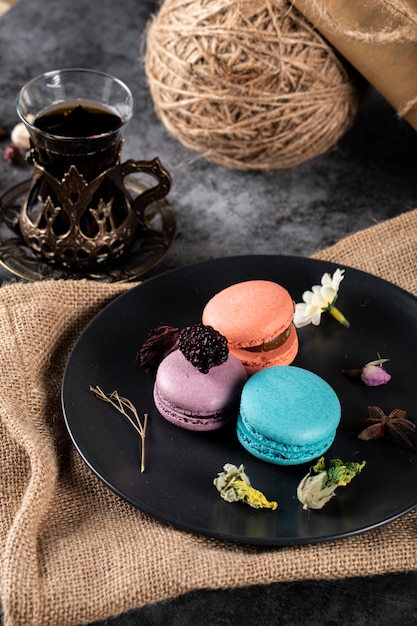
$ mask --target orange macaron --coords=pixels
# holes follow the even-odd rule
[[[211,325],[228,339],[230,353],[236,356],[244,365],[248,374],[273,365],[290,365],[298,353],[298,337],[292,321],[294,314],[294,302],[288,291],[277,283],[267,280],[250,280],[234,284],[220,291],[209,300],[203,311],[202,318],[203,324]]]

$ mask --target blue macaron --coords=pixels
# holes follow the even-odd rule
[[[237,435],[242,446],[255,456],[267,462],[284,465],[293,465],[309,462],[319,457],[330,448],[336,434],[336,430],[341,418],[341,407],[340,402],[333,388],[322,378],[310,371],[294,366],[275,366],[261,370],[249,378],[242,391],[237,426]]]

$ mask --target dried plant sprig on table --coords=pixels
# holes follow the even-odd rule
[[[144,413],[143,418],[143,425],[140,419],[136,408],[130,400],[119,395],[117,391],[114,391],[110,394],[106,394],[101,390],[99,386],[93,387],[90,385],[89,389],[97,396],[103,400],[109,403],[127,419],[140,436],[141,440],[141,472],[145,472],[145,441],[148,417],[148,413]],[[128,412],[129,410],[133,416],[133,418]]]
[[[360,439],[366,441],[385,437],[391,439],[394,443],[408,447],[412,447],[413,444],[410,436],[414,434],[416,429],[415,423],[405,417],[406,411],[399,409],[394,409],[387,415],[383,412],[381,408],[377,406],[369,406],[368,409],[369,416],[363,422],[369,425],[361,431],[358,436]]]

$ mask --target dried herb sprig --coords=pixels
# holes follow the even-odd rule
[[[140,419],[136,408],[130,400],[119,395],[117,391],[114,391],[110,394],[106,394],[101,390],[99,386],[93,387],[90,385],[89,389],[97,396],[103,400],[110,403],[112,406],[124,416],[138,433],[141,439],[141,472],[145,472],[145,441],[148,417],[148,413],[144,413],[143,418],[143,425]],[[133,419],[128,412],[129,410],[133,414]]]

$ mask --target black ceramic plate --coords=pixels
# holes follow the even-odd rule
[[[173,270],[146,281],[115,300],[93,320],[80,337],[71,354],[64,375],[62,391],[63,409],[68,429],[77,449],[90,468],[113,490],[132,505],[158,519],[190,532],[242,543],[276,545],[311,543],[344,537],[371,529],[390,521],[417,506],[417,461],[414,449],[403,448],[383,440],[363,442],[357,438],[356,424],[368,415],[367,405],[378,405],[386,412],[401,407],[411,419],[417,410],[415,387],[415,361],[417,353],[417,299],[393,285],[373,276],[347,267],[337,304],[351,322],[349,330],[325,313],[319,327],[308,326],[299,330],[300,350],[294,364],[316,372],[331,384],[339,396],[342,404],[342,418],[334,443],[325,456],[327,460],[337,457],[345,461],[366,461],[366,466],[347,488],[338,488],[337,496],[320,511],[304,511],[296,497],[296,487],[309,468],[305,465],[286,467],[265,463],[251,456],[239,444],[232,429],[208,433],[189,432],[166,422],[155,409],[152,398],[153,376],[140,369],[135,361],[137,350],[153,327],[162,323],[181,327],[200,321],[202,309],[209,298],[219,290],[235,282],[251,279],[276,280],[289,290],[295,301],[300,301],[303,291],[319,283],[323,272],[333,272],[337,266],[326,262],[286,256],[244,256],[209,261]],[[277,510],[257,510],[241,503],[230,504],[222,500],[212,482],[227,462],[244,465],[254,487],[280,503]],[[145,473],[140,473],[140,438],[123,416],[89,391],[89,385],[98,386],[107,394],[115,390],[132,401],[140,413],[149,412]],[[390,359],[385,367],[393,377],[387,385],[371,388],[341,373],[341,369],[359,367],[379,356]]]

